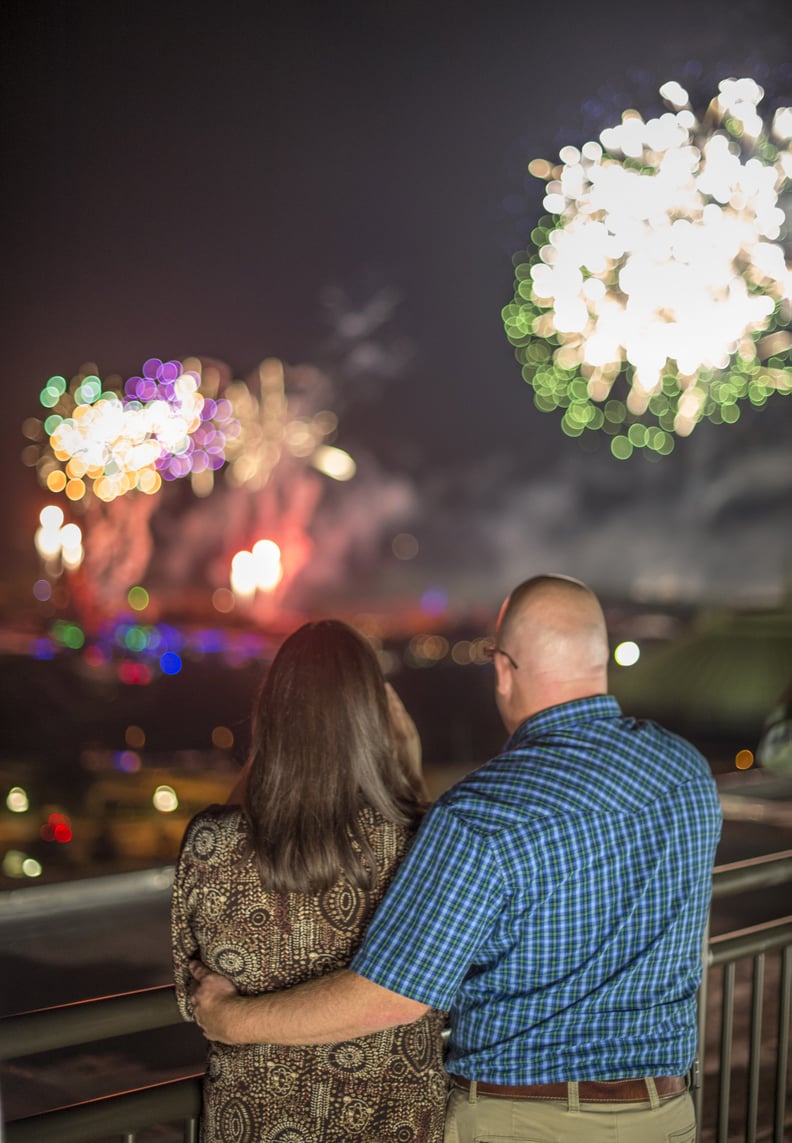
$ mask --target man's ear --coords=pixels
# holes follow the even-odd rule
[[[508,699],[511,695],[514,682],[513,677],[513,672],[508,661],[505,656],[497,654],[493,657],[493,662],[495,673],[495,689],[497,694],[503,698]]]

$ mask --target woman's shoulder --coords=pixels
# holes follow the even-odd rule
[[[396,823],[386,818],[373,807],[365,806],[361,809],[359,820],[361,828],[378,859],[378,864],[386,869],[402,860],[414,839],[418,823]]]
[[[210,861],[223,854],[238,853],[247,836],[247,826],[241,808],[237,805],[221,805],[213,804],[198,812],[191,820],[186,829],[182,846],[182,858],[186,855],[200,861]]]
[[[359,812],[359,821],[362,828],[370,838],[378,837],[389,838],[411,838],[417,830],[417,824],[408,823],[404,824],[394,822],[385,817],[381,812],[369,805],[364,805]]]

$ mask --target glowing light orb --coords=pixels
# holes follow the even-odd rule
[[[63,525],[64,515],[62,509],[55,505],[49,505],[42,510],[39,517],[40,525],[34,536],[34,543],[39,554],[46,564],[59,572],[63,568],[74,570],[81,565],[84,555],[81,529],[74,523]]]
[[[352,457],[342,449],[327,445],[321,445],[315,451],[312,462],[315,468],[326,475],[338,481],[343,482],[350,480],[356,474],[356,464]]]
[[[167,675],[174,675],[179,674],[182,669],[182,660],[180,656],[174,652],[164,652],[159,661],[161,670]]]
[[[620,643],[616,646],[613,652],[614,661],[619,665],[625,667],[634,665],[640,659],[640,648],[636,642],[628,640]]]
[[[161,813],[172,813],[178,808],[179,804],[178,796],[173,788],[167,785],[161,785],[156,788],[152,797],[152,802],[155,808]]]
[[[251,551],[243,550],[236,553],[231,562],[230,576],[231,588],[234,594],[244,599],[252,599],[257,591],[270,592],[274,590],[282,579],[284,572],[280,548],[273,540],[263,539],[256,542]]]
[[[146,735],[143,729],[137,725],[131,724],[125,729],[125,742],[128,747],[135,749],[139,749],[146,745]]]
[[[150,600],[149,594],[146,589],[139,585],[131,587],[127,596],[129,605],[133,610],[142,611],[148,607]]]
[[[515,298],[503,311],[504,327],[540,410],[562,412],[561,427],[568,436],[578,437],[590,429],[609,433],[613,455],[624,460],[640,447],[665,455],[674,449],[674,436],[687,436],[701,419],[730,424],[739,418],[741,401],[762,407],[772,393],[792,392],[792,271],[783,246],[785,215],[781,200],[792,184],[792,108],[779,108],[768,125],[756,110],[764,92],[752,79],[725,79],[703,117],[695,116],[682,86],[672,81],[659,90],[671,110],[646,122],[635,110],[624,111],[621,124],[604,129],[599,141],[561,148],[558,165],[534,159],[528,171],[548,181],[544,205],[548,212],[532,233],[533,251],[516,265]]]
[[[6,798],[6,805],[9,810],[14,813],[23,813],[28,811],[29,807],[29,801],[27,793],[22,787],[12,787],[9,792]]]
[[[256,579],[256,585],[259,590],[270,591],[274,589],[283,577],[283,569],[280,548],[274,541],[263,539],[255,543],[251,551]]]
[[[218,749],[230,750],[234,743],[234,735],[230,728],[223,726],[215,726],[211,733],[211,739],[213,746]]]

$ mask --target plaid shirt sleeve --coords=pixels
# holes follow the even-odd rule
[[[390,990],[441,1010],[449,1011],[462,980],[477,962],[477,954],[495,926],[503,908],[503,883],[486,836],[473,829],[441,803],[428,816],[367,931],[365,940],[350,966],[356,973]]]

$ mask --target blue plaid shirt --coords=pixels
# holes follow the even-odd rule
[[[701,977],[701,948],[711,890],[711,871],[722,818],[715,785],[707,762],[690,744],[654,724],[624,717],[613,696],[595,696],[545,709],[523,723],[510,738],[503,753],[452,788],[433,806],[350,967],[364,977],[403,995],[452,1013],[448,1071],[479,1081],[512,1084],[684,1074],[696,1051],[696,991]]]

